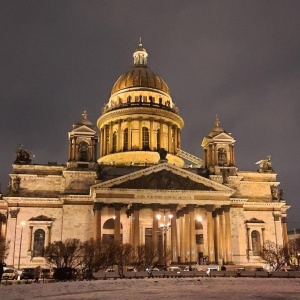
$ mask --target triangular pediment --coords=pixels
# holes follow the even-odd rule
[[[114,185],[112,188],[141,189],[149,189],[170,190],[199,190],[214,191],[215,189],[204,184],[200,182],[197,182],[188,177],[184,177],[174,173],[168,170],[159,170],[161,171],[151,173],[147,175],[143,175],[140,177],[126,181],[122,183]]]
[[[234,140],[233,137],[225,132],[223,132],[213,137],[214,140]]]
[[[233,190],[223,185],[201,176],[167,163],[163,163],[136,172],[94,185],[92,189],[104,188],[117,189],[135,189],[170,190],[183,190],[206,191],[223,191],[232,193]]]
[[[53,219],[48,217],[44,215],[38,215],[40,216],[30,218],[29,221],[53,221]]]
[[[77,127],[72,130],[73,133],[88,133],[95,134],[96,132],[96,131],[85,125],[83,125],[78,127]]]

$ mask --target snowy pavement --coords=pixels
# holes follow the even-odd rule
[[[264,278],[180,278],[158,279],[129,279],[65,282],[30,284],[15,284],[6,286],[1,284],[0,289],[0,299],[7,300],[40,299],[51,299],[55,300],[66,299],[78,300],[87,299],[122,299],[126,300],[137,299],[168,299],[172,300],[183,299],[207,299],[246,300],[255,299],[280,300],[287,299],[289,300],[300,299],[300,279]]]

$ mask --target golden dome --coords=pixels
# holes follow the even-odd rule
[[[120,76],[118,80],[115,83],[112,89],[111,94],[112,95],[124,89],[133,88],[140,88],[140,87],[152,89],[156,89],[164,92],[165,93],[170,94],[169,88],[165,82],[162,78],[151,71],[147,66],[147,59],[148,55],[146,51],[143,47],[141,43],[136,49],[133,55],[134,59],[134,66],[126,73]]]
[[[168,94],[170,94],[169,88],[163,79],[159,76],[154,73],[148,68],[144,66],[134,66],[126,73],[120,76],[114,85],[112,89],[111,94],[112,95],[121,90],[129,88],[136,87],[150,88],[160,90]]]

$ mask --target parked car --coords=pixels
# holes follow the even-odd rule
[[[43,268],[41,271],[41,278],[45,279],[49,279],[53,278],[53,276],[54,272],[52,268]]]
[[[217,265],[209,265],[206,270],[206,273],[209,275],[211,271],[219,271],[219,266]]]
[[[2,278],[3,279],[13,280],[18,278],[18,273],[16,269],[12,268],[6,268],[3,273]]]
[[[254,271],[258,272],[263,271],[267,271],[262,267],[257,267],[253,269],[255,270]]]
[[[184,271],[202,271],[202,268],[200,266],[196,266],[195,265],[191,266],[188,266],[184,268]]]
[[[148,267],[150,268],[146,268],[146,270],[147,272],[160,271],[159,268],[155,267]]]
[[[116,272],[118,271],[113,268],[108,268],[104,271],[107,272]]]
[[[58,268],[54,271],[53,278],[58,281],[71,280],[76,280],[77,272],[75,268],[67,267],[62,267]]]
[[[136,268],[134,267],[127,267],[126,270],[128,272],[137,272]]]
[[[22,269],[22,271],[20,277],[21,280],[26,279],[34,279],[35,269],[36,268],[26,268]]]

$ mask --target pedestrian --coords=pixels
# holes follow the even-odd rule
[[[35,268],[34,275],[34,283],[39,283],[39,279],[41,270],[41,267],[39,266]]]

